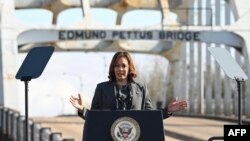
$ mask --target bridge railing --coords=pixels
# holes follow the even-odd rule
[[[5,106],[0,106],[0,140],[3,141],[24,141],[25,131],[25,120],[24,116],[21,116],[19,112],[3,107]],[[29,120],[29,133],[28,135],[29,141],[74,141],[74,139],[63,139],[61,133],[56,133],[52,132],[50,128],[44,128],[38,123],[36,123],[31,120]]]

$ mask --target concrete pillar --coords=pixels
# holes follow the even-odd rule
[[[17,72],[16,60],[17,54],[17,44],[16,40],[17,34],[15,27],[18,23],[12,18],[14,14],[14,2],[15,1],[12,0],[8,1],[1,1],[0,4],[2,8],[0,13],[1,15],[1,24],[0,37],[1,35],[0,50],[0,66],[0,95],[1,101],[0,99],[0,104],[4,104],[5,106],[10,108],[17,109],[19,108],[19,98],[17,85],[17,81],[15,78],[15,76]]]

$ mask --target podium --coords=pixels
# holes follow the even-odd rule
[[[83,136],[82,140],[85,141],[129,141],[163,141],[165,140],[164,136],[163,119],[161,110],[118,110],[114,111],[108,110],[89,110],[86,114],[85,124],[84,125]]]

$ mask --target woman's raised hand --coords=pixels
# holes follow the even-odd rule
[[[182,100],[178,101],[176,97],[176,99],[172,101],[168,104],[168,112],[176,112],[187,109],[189,107],[189,103],[188,100]]]
[[[83,107],[84,109],[83,105],[82,98],[80,94],[78,94],[78,97],[71,95],[70,100],[71,103],[77,110],[82,111],[83,111]]]

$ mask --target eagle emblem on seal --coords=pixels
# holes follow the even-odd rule
[[[139,139],[140,135],[140,128],[138,123],[133,119],[129,117],[121,117],[123,118],[119,118],[112,124],[111,131],[111,135],[114,141],[137,141]]]

